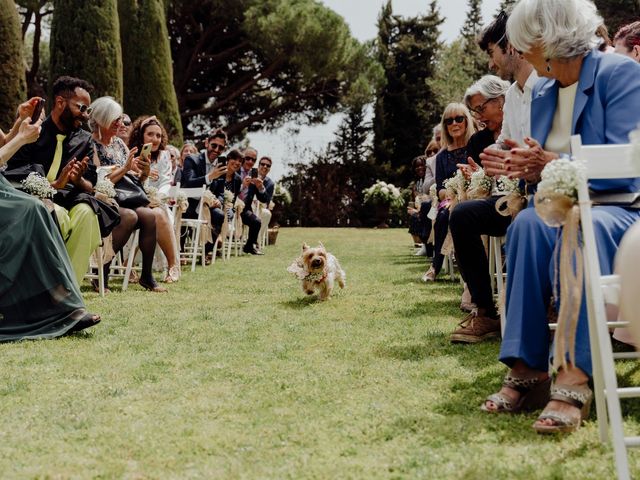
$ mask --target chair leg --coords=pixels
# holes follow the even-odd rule
[[[138,246],[139,238],[139,230],[136,230],[132,238],[131,242],[131,246],[129,250],[129,256],[127,261],[127,265],[124,276],[122,288],[122,292],[127,290],[130,276],[135,261],[136,251]]]
[[[103,248],[102,244],[97,249],[98,253],[98,257],[99,261],[97,263],[98,278],[99,292],[100,296],[103,297],[105,296],[104,277],[104,270],[102,266],[103,254]]]

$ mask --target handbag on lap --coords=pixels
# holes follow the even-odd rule
[[[130,174],[126,174],[114,185],[116,193],[115,200],[121,207],[125,208],[134,209],[147,206],[150,202],[138,178]]]

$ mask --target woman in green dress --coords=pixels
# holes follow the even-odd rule
[[[72,271],[69,258],[56,224],[41,200],[14,189],[4,177],[0,174],[0,341],[12,341],[26,339],[50,339],[90,327],[100,322],[100,317],[87,312]],[[40,120],[32,125],[29,117],[25,115],[6,137],[0,135],[0,168],[23,145],[37,140],[40,130]]]

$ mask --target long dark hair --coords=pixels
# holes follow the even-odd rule
[[[152,153],[152,158],[155,160],[161,151],[166,148],[168,141],[168,136],[165,129],[158,119],[154,116],[140,116],[133,122],[128,144],[129,148],[137,147],[139,152],[144,143],[144,131],[150,126],[155,125],[160,126],[162,138],[159,146],[157,152]]]

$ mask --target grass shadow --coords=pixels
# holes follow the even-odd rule
[[[290,309],[296,310],[300,310],[304,309],[313,304],[320,302],[316,294],[307,296],[303,297],[300,297],[296,299],[280,302],[280,305]]]

